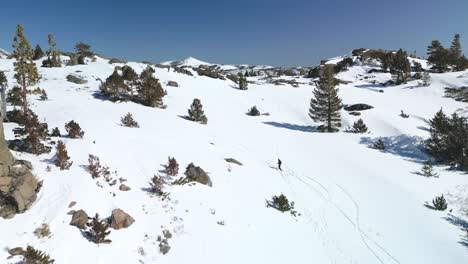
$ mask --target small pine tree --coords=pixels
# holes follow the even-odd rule
[[[43,102],[44,101],[48,100],[48,96],[45,90],[43,89],[42,88],[40,98]]]
[[[167,93],[162,87],[158,79],[155,78],[151,76],[144,78],[141,88],[141,90],[143,98],[143,103],[147,106],[153,107],[164,108],[163,97],[168,94]]]
[[[450,50],[450,63],[455,66],[459,64],[459,61],[462,57],[462,51],[460,38],[460,34],[455,34],[454,38],[451,44]]]
[[[51,134],[51,137],[61,137],[61,133],[58,127],[54,127],[56,128],[52,129],[50,136]]]
[[[202,104],[201,103],[200,99],[196,98],[195,98],[192,103],[191,107],[188,111],[189,117],[192,121],[199,122],[203,124],[207,124],[208,121],[207,118],[204,113]]]
[[[47,51],[47,59],[42,62],[42,66],[51,68],[52,67],[61,67],[61,61],[59,53],[56,49],[56,42],[54,37],[52,34],[48,34],[48,42],[49,48]]]
[[[375,142],[374,142],[372,147],[375,149],[380,150],[385,150],[386,147],[384,141],[380,138]]]
[[[84,132],[81,128],[80,125],[73,120],[66,124],[65,123],[65,128],[70,138],[83,138],[84,134]]]
[[[165,167],[166,174],[172,176],[176,176],[178,174],[179,166],[179,165],[174,157],[168,157],[168,162],[166,166]]]
[[[435,209],[441,211],[443,211],[447,209],[447,203],[443,195],[439,196],[436,196],[433,200],[432,202]]]
[[[285,195],[281,194],[278,196],[274,195],[270,201],[266,200],[267,207],[271,207],[281,212],[289,212],[293,215],[296,216],[296,212],[297,213],[294,209],[294,202],[289,202],[289,201]]]
[[[138,75],[133,68],[127,65],[125,65],[122,69],[122,76],[130,93],[130,96],[133,97],[134,95],[134,91],[136,88],[138,77]]]
[[[73,162],[69,162],[70,158],[68,155],[65,144],[64,145],[63,141],[59,140],[56,147],[55,164],[56,166],[60,168],[60,170],[65,170],[69,169]]]
[[[247,76],[241,73],[243,72],[239,72],[238,76],[239,78],[239,89],[242,90],[247,90],[248,88],[248,83],[246,77]],[[246,73],[247,75],[247,72]]]
[[[100,89],[103,94],[109,97],[112,101],[116,101],[120,99],[120,92],[127,89],[127,86],[125,85],[123,77],[119,74],[117,70],[113,70],[115,71],[107,78],[105,82],[101,84]]]
[[[24,251],[23,256],[22,263],[25,264],[52,264],[56,261],[55,260],[50,258],[50,256],[44,252],[36,249],[31,246],[27,246],[26,250]]]
[[[392,62],[390,66],[390,72],[392,75],[397,85],[405,83],[409,80],[410,76],[411,66],[410,61],[409,63],[407,52],[402,50],[403,49],[399,49],[397,53],[394,56]]]
[[[422,75],[422,79],[421,77],[422,82],[422,86],[426,87],[430,85],[431,83],[431,78],[429,73],[427,72],[423,72]]]
[[[139,128],[139,124],[138,123],[133,117],[131,113],[127,113],[124,117],[121,118],[121,122],[122,126],[135,128]]]
[[[364,133],[368,132],[368,129],[366,125],[362,119],[358,119],[355,123],[354,121],[351,131],[353,133]]]
[[[26,114],[28,109],[27,96],[27,87],[34,85],[40,80],[40,76],[37,70],[35,62],[33,60],[34,52],[24,34],[23,30],[23,26],[19,24],[17,27],[16,33],[14,39],[13,46],[14,50],[12,56],[17,61],[14,64],[16,74],[15,75],[17,82],[21,88],[21,92],[23,107],[23,114]]]
[[[152,193],[158,196],[163,197],[167,196],[167,194],[168,193],[164,192],[164,187],[166,183],[166,182],[162,176],[158,175],[154,175],[150,183],[151,189],[151,193]]]
[[[314,96],[310,103],[309,116],[316,122],[325,122],[325,126],[323,130],[327,132],[333,132],[337,130],[337,127],[341,127],[341,120],[340,111],[342,108],[342,102],[338,95],[338,88],[335,88],[336,84],[336,80],[334,77],[334,69],[333,65],[325,65],[319,81],[316,85],[316,87],[313,92]]]
[[[15,137],[22,139],[24,144],[22,149],[33,154],[38,155],[50,152],[50,147],[44,145],[43,141],[47,141],[49,133],[47,123],[41,123],[38,118],[36,114],[29,109],[27,113],[23,118],[24,124],[17,128],[13,130]]]
[[[442,45],[438,40],[434,40],[435,41],[432,41],[430,47],[429,45],[427,49],[428,61],[432,66],[431,69],[436,72],[441,73],[446,72],[448,69],[448,65],[450,61],[450,52],[442,46]]]
[[[87,58],[93,56],[94,54],[91,50],[91,46],[87,44],[82,42],[78,42],[75,46],[75,50],[78,55],[78,64],[85,64],[85,58]]]
[[[97,244],[107,244],[113,242],[109,239],[107,239],[107,236],[112,232],[109,230],[109,224],[104,220],[100,219],[98,214],[96,212],[96,214],[92,219],[90,223],[86,223],[89,228],[87,232],[86,232],[88,235],[91,241]]]
[[[403,112],[405,111],[401,110],[400,116],[403,118],[409,118],[409,115]]]
[[[93,179],[100,177],[101,173],[103,168],[100,163],[99,157],[95,156],[96,155],[89,154],[88,158],[88,162],[87,169],[88,171],[91,175]]]
[[[261,114],[259,110],[258,110],[256,106],[254,106],[248,110],[247,115],[252,116],[260,116]]]
[[[36,60],[41,59],[45,55],[42,49],[38,43],[35,47],[34,51],[33,60]]]
[[[7,102],[6,93],[8,83],[7,79],[3,71],[0,71],[0,113],[1,119],[6,120],[6,112],[7,114],[6,107]]]
[[[155,70],[149,65],[147,65],[146,69],[142,71],[140,75],[140,79],[143,81],[150,77],[152,77],[153,73],[155,73]]]
[[[423,176],[430,177],[438,177],[438,175],[435,171],[434,173],[432,162],[433,161],[429,160],[425,162],[421,170]]]

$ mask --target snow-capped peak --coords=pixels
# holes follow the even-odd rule
[[[168,61],[161,63],[162,65],[181,66],[199,67],[201,65],[213,65],[213,64],[203,61],[200,60],[193,57],[188,57],[184,59],[177,61]]]

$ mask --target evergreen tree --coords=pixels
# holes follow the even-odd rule
[[[260,116],[261,114],[257,107],[255,106],[254,106],[248,110],[247,115],[252,116]]]
[[[122,76],[127,86],[130,93],[130,96],[133,97],[134,95],[134,91],[137,84],[138,76],[137,74],[131,66],[125,65],[122,69]]]
[[[155,78],[151,76],[144,79],[141,88],[141,90],[143,98],[143,103],[148,106],[153,107],[163,108],[164,107],[163,98],[167,93],[166,92],[162,87],[158,79]]]
[[[333,65],[325,65],[319,81],[316,83],[316,87],[313,92],[314,96],[311,100],[310,106],[309,115],[315,122],[326,122],[323,131],[330,132],[337,131],[337,127],[341,127],[341,120],[340,111],[342,107],[342,102],[338,95],[338,88],[335,88],[336,84],[336,80],[334,77],[334,69]]]
[[[82,42],[78,42],[75,46],[75,50],[78,55],[78,64],[85,64],[85,58],[87,58],[93,56],[94,54],[91,50],[91,46],[87,44]]]
[[[434,173],[432,162],[433,161],[429,160],[425,162],[421,170],[422,174],[423,175],[427,177],[438,177],[438,175],[435,171]]]
[[[6,103],[7,105],[6,98],[6,91],[8,83],[7,79],[3,71],[0,71],[0,117],[2,120],[6,120]]]
[[[47,59],[43,61],[42,66],[45,67],[61,67],[61,61],[59,53],[56,49],[56,42],[54,37],[52,34],[48,34],[48,42],[49,48],[47,51]]]
[[[203,124],[207,124],[207,118],[204,113],[203,108],[203,107],[200,100],[196,98],[195,98],[189,110],[188,111],[189,117],[192,121],[199,122]]]
[[[355,121],[351,130],[352,133],[364,133],[368,132],[368,128],[367,127],[362,119],[358,119],[356,122]]]
[[[30,246],[27,246],[27,247],[23,254],[23,258],[21,263],[26,264],[54,264],[56,260],[49,258],[51,257],[47,254]]]
[[[446,72],[448,69],[448,65],[450,61],[450,52],[442,46],[442,45],[438,40],[434,40],[431,44],[427,49],[428,61],[432,65],[431,69],[436,72],[441,73]]]
[[[153,76],[151,75],[156,72],[155,71],[150,65],[148,65],[145,70],[142,71],[140,75],[140,79],[143,81],[148,78]]]
[[[432,202],[435,209],[438,210],[443,211],[447,209],[447,203],[443,195],[442,195],[434,198]]]
[[[165,165],[165,170],[167,174],[168,175],[172,176],[176,176],[178,174],[179,166],[179,165],[174,157],[168,157],[168,162],[166,166]]]
[[[111,233],[109,229],[109,224],[104,220],[100,219],[98,214],[96,214],[92,219],[90,223],[86,223],[89,228],[87,232],[86,232],[91,241],[92,241],[97,244],[101,244],[103,243],[107,244],[113,242],[109,239],[107,239],[107,236]]]
[[[429,73],[427,72],[423,72],[422,75],[422,86],[426,87],[430,85],[431,83],[431,78]]]
[[[460,34],[455,34],[454,38],[451,45],[450,50],[451,64],[453,65],[457,65],[459,60],[462,56],[462,51],[460,39]]]
[[[243,72],[239,72],[238,76],[239,78],[239,89],[242,90],[247,90],[248,88],[248,83],[246,77],[241,73]]]
[[[103,94],[109,97],[112,101],[116,101],[120,99],[120,94],[121,90],[125,89],[126,85],[125,86],[124,80],[117,71],[118,70],[114,70],[114,72],[108,77],[104,83],[102,83],[100,89]]]
[[[38,43],[35,47],[34,51],[33,60],[36,60],[41,59],[45,55],[42,49]]]
[[[56,166],[60,168],[60,170],[65,170],[69,169],[73,162],[69,162],[70,158],[68,155],[65,144],[64,145],[63,141],[59,140],[56,147],[55,164]]]
[[[47,123],[41,123],[38,118],[36,114],[29,109],[27,113],[24,117],[24,124],[17,128],[13,130],[15,137],[22,139],[23,144],[21,148],[23,150],[31,153],[37,155],[50,152],[50,147],[44,145],[42,142],[47,140],[49,135],[48,127]]]
[[[384,141],[380,138],[375,142],[373,143],[372,148],[379,150],[385,150],[386,146],[385,148],[385,144]]]
[[[409,63],[407,52],[402,50],[403,49],[399,49],[397,53],[395,55],[390,66],[390,71],[397,85],[404,83],[406,83],[408,79],[409,81],[410,76],[411,66],[410,61]]]
[[[138,122],[134,119],[131,113],[127,113],[124,117],[121,118],[121,122],[122,126],[136,128],[140,127],[139,126]]]
[[[26,114],[28,109],[27,96],[27,87],[34,85],[40,80],[40,77],[37,70],[36,65],[32,59],[33,59],[34,52],[31,47],[28,41],[24,35],[23,27],[20,23],[17,27],[16,33],[13,42],[13,46],[14,50],[12,56],[17,61],[14,64],[16,74],[15,75],[17,82],[22,88],[21,94],[23,99],[23,114]]]

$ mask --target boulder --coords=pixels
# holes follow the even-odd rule
[[[343,106],[346,111],[361,111],[368,110],[374,108],[373,106],[361,103],[358,104],[348,105]]]
[[[226,158],[225,161],[229,163],[233,163],[239,165],[239,166],[243,166],[243,164],[235,159],[233,158]]]
[[[23,255],[25,252],[23,248],[21,247],[14,247],[16,248],[8,249],[8,253],[12,256],[16,256]]]
[[[74,75],[70,74],[66,77],[67,81],[77,84],[85,84],[89,81],[86,80],[81,77]]]
[[[174,81],[168,81],[167,85],[173,87],[179,87],[178,83]]]
[[[351,112],[348,114],[355,116],[359,116],[362,114],[359,112]]]
[[[87,213],[83,210],[78,210],[73,213],[71,223],[70,221],[70,225],[78,227],[80,229],[86,229],[86,225],[88,221],[88,217]]]
[[[131,188],[124,184],[122,184],[119,186],[119,190],[122,191],[127,191],[131,190]]]
[[[120,209],[117,209],[113,210],[111,215],[110,218],[111,228],[117,230],[131,226],[135,221],[132,217]]]
[[[206,172],[201,168],[197,166],[196,166],[192,163],[190,163],[186,169],[185,174],[189,180],[197,182],[212,187],[212,182],[210,178]]]

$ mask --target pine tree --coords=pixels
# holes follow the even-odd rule
[[[140,79],[143,81],[150,77],[152,77],[152,74],[156,72],[155,71],[150,65],[148,65],[145,70],[142,71],[140,75]]]
[[[460,34],[455,34],[454,38],[451,45],[450,50],[451,64],[453,65],[457,65],[459,60],[462,56],[462,51],[460,39]]]
[[[87,58],[93,56],[94,54],[91,50],[91,46],[87,44],[82,42],[78,42],[75,46],[75,50],[78,55],[78,64],[85,64],[85,58]]]
[[[36,60],[41,59],[45,55],[42,49],[38,43],[35,47],[34,51],[33,60]]]
[[[434,173],[432,162],[433,161],[429,160],[425,162],[421,170],[422,174],[423,175],[427,177],[438,177],[438,175],[435,171]]]
[[[109,97],[111,101],[116,101],[120,99],[120,92],[124,89],[126,89],[126,85],[125,85],[123,77],[119,74],[117,70],[113,70],[115,71],[107,78],[105,82],[101,84],[100,89],[103,94]]]
[[[334,77],[334,69],[333,65],[325,65],[319,81],[316,85],[316,87],[313,92],[314,96],[311,100],[310,106],[309,115],[315,122],[326,122],[323,131],[330,132],[337,131],[337,127],[341,127],[341,120],[340,111],[342,107],[342,102],[338,95],[338,88],[335,88],[336,84],[336,80]]]
[[[28,245],[25,251],[24,250],[22,262],[24,264],[51,264],[55,263],[55,260],[50,258],[51,257],[47,254]]]
[[[168,175],[172,176],[176,176],[178,174],[179,166],[179,165],[174,157],[168,157],[168,162],[166,166],[164,167],[166,168],[165,170]]]
[[[375,142],[373,143],[372,148],[379,150],[385,150],[386,146],[385,148],[385,144],[384,141],[380,138]]]
[[[55,164],[56,166],[60,168],[60,170],[65,170],[69,169],[73,162],[69,162],[70,158],[68,155],[65,144],[64,145],[63,141],[59,140],[56,147]]]
[[[122,69],[122,76],[127,86],[130,93],[130,96],[133,97],[134,95],[134,91],[137,84],[138,76],[137,74],[131,66],[125,65]]]
[[[260,116],[261,114],[259,110],[258,110],[256,106],[254,106],[248,110],[247,115],[252,116]]]
[[[247,90],[248,88],[248,83],[246,77],[241,73],[243,72],[239,72],[238,76],[239,78],[239,89],[242,90]]]
[[[450,61],[450,52],[442,46],[442,45],[438,40],[434,40],[431,44],[427,49],[428,61],[432,65],[431,69],[436,72],[441,73],[446,72],[448,69],[448,65]]]
[[[430,85],[431,83],[431,78],[429,73],[427,72],[423,72],[422,75],[422,86],[426,87]]]
[[[47,140],[49,135],[48,127],[47,123],[41,123],[38,118],[36,114],[30,110],[28,110],[27,114],[23,116],[24,120],[24,124],[18,127],[13,130],[15,137],[22,139],[23,145],[22,149],[33,154],[37,155],[50,152],[50,147],[45,146],[42,142]]]
[[[147,106],[153,107],[164,108],[163,97],[167,94],[166,92],[162,87],[158,79],[155,78],[151,76],[148,77],[144,79],[141,87],[141,91],[143,98],[143,103]]]
[[[131,113],[127,113],[124,117],[121,118],[121,122],[122,126],[136,128],[140,127],[139,126],[138,122],[134,119]]]
[[[390,72],[392,75],[397,85],[404,83],[406,83],[408,79],[409,81],[410,76],[411,66],[410,61],[409,63],[407,52],[402,50],[403,49],[399,49],[397,53],[395,55],[390,66]]]
[[[65,128],[70,138],[83,138],[85,132],[83,131],[82,130],[79,124],[73,120],[69,121],[71,122],[65,124]]]
[[[47,59],[43,61],[42,66],[45,67],[61,67],[61,61],[59,53],[56,49],[56,42],[54,37],[52,34],[48,34],[48,42],[49,48],[47,51]]]
[[[6,119],[6,103],[7,105],[6,96],[6,91],[8,83],[7,79],[3,71],[0,71],[0,118],[5,121]]]
[[[207,118],[204,113],[202,104],[201,103],[200,99],[196,98],[195,98],[189,110],[188,111],[189,117],[192,121],[199,122],[203,124],[207,124]]]
[[[111,233],[109,229],[109,224],[105,221],[100,219],[98,214],[96,212],[96,215],[92,218],[91,222],[87,224],[89,228],[87,232],[88,235],[91,240],[92,241],[97,244],[107,244],[113,242],[109,239],[107,239],[107,236]]]
[[[26,114],[28,109],[27,96],[27,87],[34,85],[40,80],[40,77],[37,70],[36,65],[32,59],[33,59],[34,52],[31,47],[23,32],[23,27],[20,23],[17,27],[16,33],[13,42],[13,46],[14,50],[12,56],[12,57],[16,59],[16,62],[14,62],[15,70],[16,74],[15,75],[17,82],[22,88],[21,94],[23,99],[23,114]]]
[[[352,133],[364,133],[368,132],[368,128],[367,127],[362,119],[358,119],[356,122],[355,121],[351,130]]]
[[[436,196],[433,200],[432,202],[435,209],[441,211],[443,211],[447,209],[447,203],[443,195],[439,196]]]

